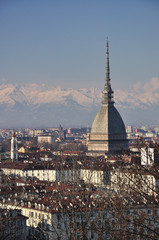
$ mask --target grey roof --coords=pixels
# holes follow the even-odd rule
[[[113,104],[103,104],[101,108],[97,114],[93,122],[91,130],[91,134],[99,134],[118,135],[118,134],[122,135],[126,135],[124,122],[123,121],[119,113]]]

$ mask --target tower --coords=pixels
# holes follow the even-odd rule
[[[94,156],[104,155],[108,153],[118,153],[122,151],[123,150],[127,150],[128,148],[128,140],[126,139],[126,135],[125,126],[123,121],[119,113],[115,107],[114,104],[113,95],[113,91],[111,87],[110,78],[109,55],[109,48],[108,41],[107,39],[106,48],[106,70],[105,83],[103,93],[102,91],[103,95],[102,105],[99,111],[95,117],[92,125],[91,130],[87,144],[88,146],[88,153],[86,154]]]
[[[14,160],[18,160],[18,152],[17,139],[15,133],[13,133],[11,141],[11,160],[13,161]]]

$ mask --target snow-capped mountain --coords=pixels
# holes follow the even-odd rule
[[[0,127],[26,127],[58,126],[60,123],[66,126],[73,125],[86,125],[87,123],[91,123],[100,106],[102,97],[101,89],[99,89],[92,87],[88,89],[84,88],[78,89],[71,89],[73,88],[64,89],[60,86],[56,87],[43,84],[40,85],[36,84],[19,85],[15,84],[0,84]],[[145,114],[149,115],[148,112],[154,111],[159,104],[159,78],[153,78],[150,82],[143,85],[139,83],[134,86],[131,90],[123,91],[125,90],[116,90],[114,94],[115,98],[116,106],[119,110],[122,116],[128,121],[133,118],[137,120],[137,118],[145,118]],[[155,119],[158,117],[155,114]]]
[[[78,90],[70,88],[66,89],[62,89],[60,86],[56,87],[52,86],[48,86],[44,84],[38,85],[39,84],[20,85],[6,84],[2,84],[4,85],[0,85],[0,105],[5,104],[8,106],[12,107],[16,105],[16,103],[24,104],[32,106],[39,106],[43,104],[49,104],[51,103],[58,104],[66,106],[68,102],[73,101],[77,102],[80,106],[87,109],[91,109],[92,105],[98,105],[100,101],[101,95],[101,91],[93,87],[89,89],[83,88]]]
[[[77,89],[63,89],[60,87],[48,86],[44,84],[39,85],[35,84],[24,85],[2,84],[0,87],[0,123],[1,127],[12,126],[56,126],[60,123],[65,124],[85,124],[85,120],[88,122],[91,115],[92,109],[97,108],[100,102],[101,96],[100,90],[94,88],[86,89],[86,88],[75,90]]]

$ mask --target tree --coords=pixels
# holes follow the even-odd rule
[[[42,239],[87,239],[159,239],[158,208],[158,190],[155,185],[159,178],[157,165],[147,166],[142,166],[138,164],[125,164],[120,161],[114,164],[109,164],[104,158],[89,158],[82,156],[77,157],[72,157],[62,158],[53,163],[56,170],[56,182],[44,182],[32,181],[30,187],[27,183],[23,188],[23,197],[17,197],[16,194],[20,189],[16,189],[15,194],[12,190],[6,197],[7,201],[6,204],[10,204],[11,200],[7,198],[17,199],[16,202],[18,208],[18,199],[23,199],[23,205],[28,206],[28,215],[30,223],[31,236],[35,238],[41,236]],[[2,193],[5,197],[6,190]]]

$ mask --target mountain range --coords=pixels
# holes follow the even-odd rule
[[[57,126],[60,124],[67,127],[70,126],[85,126],[92,123],[93,119],[100,107],[102,96],[102,90],[94,87],[76,89],[70,88],[64,89],[60,86],[55,87],[45,84],[12,84],[2,83],[0,86],[0,127],[52,127]],[[156,110],[159,105],[159,78],[153,78],[149,83],[141,84],[140,82],[136,84],[129,90],[121,90],[119,89],[114,92],[115,98],[115,105],[121,114],[126,124],[157,124],[157,122],[159,115]]]

